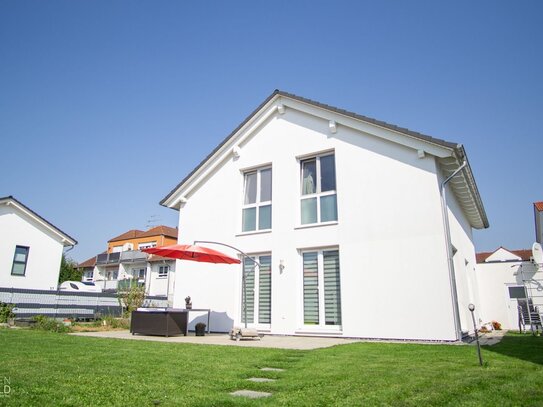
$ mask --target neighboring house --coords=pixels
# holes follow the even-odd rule
[[[146,294],[153,296],[166,296],[173,293],[175,261],[157,256],[151,256],[139,250],[144,248],[177,244],[178,229],[165,226],[156,226],[146,231],[136,230],[131,230],[109,240],[107,250],[79,264],[78,267],[83,270],[83,281],[93,281],[106,290],[117,290],[119,286],[135,279],[146,288]]]
[[[503,329],[518,329],[518,300],[525,300],[527,296],[532,299],[533,305],[538,306],[543,312],[543,270],[538,268],[533,262],[532,255],[532,250],[509,250],[501,247],[492,252],[477,253],[477,260],[476,275],[479,288],[479,298],[481,306],[480,315],[481,323],[496,321],[502,324]]]
[[[536,202],[532,205],[534,205],[534,216],[535,224],[536,242],[543,244],[543,202]]]
[[[276,334],[454,341],[473,328],[467,304],[476,300],[475,259],[472,230],[489,227],[487,217],[462,145],[441,140],[280,91],[275,91],[162,200],[161,204],[179,211],[179,227],[187,244],[197,240],[217,241],[242,249],[261,264],[256,268],[246,259],[239,265],[208,264],[185,261],[175,289],[174,307],[183,307],[185,296],[191,296],[194,308],[212,308],[211,330],[226,331],[234,325],[243,325],[242,270],[247,274],[247,323],[261,331]],[[460,167],[460,172],[444,186],[445,196],[440,185]],[[222,248],[226,253],[235,254],[231,249]]]
[[[0,287],[49,290],[56,290],[58,283],[61,260],[64,248],[70,246],[75,246],[77,241],[11,196],[0,198]]]

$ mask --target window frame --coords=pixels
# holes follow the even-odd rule
[[[242,197],[241,224],[241,233],[246,234],[272,231],[273,213],[272,215],[273,207],[273,170],[271,165],[264,165],[264,166],[242,170],[243,179],[242,188]],[[246,204],[245,199],[247,189],[247,176],[256,173],[256,195],[255,202]],[[270,199],[266,201],[261,201],[262,171],[270,170]],[[255,217],[255,228],[253,229],[244,230],[244,211],[254,207],[256,212]],[[261,208],[270,206],[270,228],[260,228]]]
[[[304,331],[312,330],[323,331],[342,331],[343,319],[342,303],[341,274],[340,248],[336,246],[331,247],[321,247],[302,249],[299,250],[300,260],[300,295],[301,300],[300,325]],[[326,324],[325,284],[324,271],[324,252],[337,251],[339,262],[339,303],[337,307],[339,310],[340,320],[340,324]],[[318,304],[319,324],[314,324],[306,323],[305,318],[304,276],[304,254],[309,253],[316,253],[317,253]]]
[[[164,279],[162,278],[167,278],[170,271],[170,266],[168,265],[159,265],[157,271],[157,278]],[[165,272],[160,270],[164,268],[167,270]]]
[[[157,246],[157,242],[155,241],[151,241],[153,242],[148,242],[138,243],[138,250],[149,248],[153,248]]]
[[[304,157],[298,157],[299,187],[299,192],[300,196],[299,201],[299,227],[307,227],[334,224],[338,224],[339,214],[337,200],[338,191],[337,186],[336,155],[334,150],[303,156]],[[335,189],[322,192],[321,163],[321,157],[334,156],[334,162]],[[315,192],[310,194],[303,194],[304,180],[303,167],[304,163],[315,160]],[[328,196],[335,196],[336,216],[335,220],[322,221],[321,204],[321,198]],[[316,212],[317,218],[316,222],[308,223],[303,223],[302,206],[302,201],[314,199],[316,200]]]
[[[28,262],[28,261],[30,246],[16,245],[13,258],[11,271],[11,275],[14,276],[21,277],[25,277],[26,275],[26,270]],[[17,254],[17,249],[26,249],[25,260],[24,262],[16,260]],[[22,264],[24,265],[23,272],[22,274],[14,273],[14,269],[16,264]]]
[[[262,288],[260,284],[261,276],[261,270],[256,264],[252,263],[254,268],[253,307],[253,317],[251,322],[248,317],[247,325],[256,326],[262,328],[267,328],[271,327],[273,307],[273,257],[271,252],[262,252],[250,254],[247,256],[261,264],[262,264],[262,257],[269,257],[270,261],[269,263],[270,285],[269,292],[270,290],[270,307],[269,311],[270,315],[269,318],[270,318],[269,322],[260,322],[261,318],[260,312],[261,306],[260,300]],[[240,323],[244,325],[244,311],[243,307],[244,303],[243,292],[243,274],[245,265],[243,260],[241,263],[242,270],[240,292],[241,296],[240,301]],[[258,267],[258,273],[256,270]]]

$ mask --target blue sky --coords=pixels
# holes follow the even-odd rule
[[[530,247],[534,239],[532,203],[543,199],[541,122],[543,109],[543,1],[457,1],[453,2],[417,1],[276,1],[272,2],[90,1],[5,1],[0,2],[0,141],[3,170],[0,179],[0,196],[12,195],[79,241],[70,255],[79,262],[105,249],[106,240],[131,228],[145,228],[150,217],[158,217],[162,224],[177,225],[177,212],[159,206],[158,202],[258,105],[276,88],[465,145],[492,228],[474,233],[477,251],[490,250],[501,245],[513,249]]]

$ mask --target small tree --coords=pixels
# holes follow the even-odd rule
[[[70,258],[66,258],[63,253],[60,267],[59,278],[59,284],[65,281],[81,281],[82,277],[82,270],[77,270],[77,263]]]
[[[123,313],[125,317],[129,317],[131,314],[131,312],[142,306],[144,302],[145,298],[145,287],[132,284],[129,289],[118,292],[118,299],[120,304],[123,309]]]

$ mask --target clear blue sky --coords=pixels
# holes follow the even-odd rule
[[[542,155],[543,83],[543,1],[352,1],[193,2],[171,1],[0,1],[0,147],[3,169],[0,176],[0,196],[12,195],[79,241],[71,256],[79,262],[105,249],[106,240],[131,228],[145,228],[148,218],[156,214],[163,224],[177,225],[177,212],[159,206],[158,202],[274,89],[279,89],[465,145],[492,228],[474,233],[477,251],[490,250],[502,245],[513,249],[530,247],[534,237],[532,202],[543,199]]]

